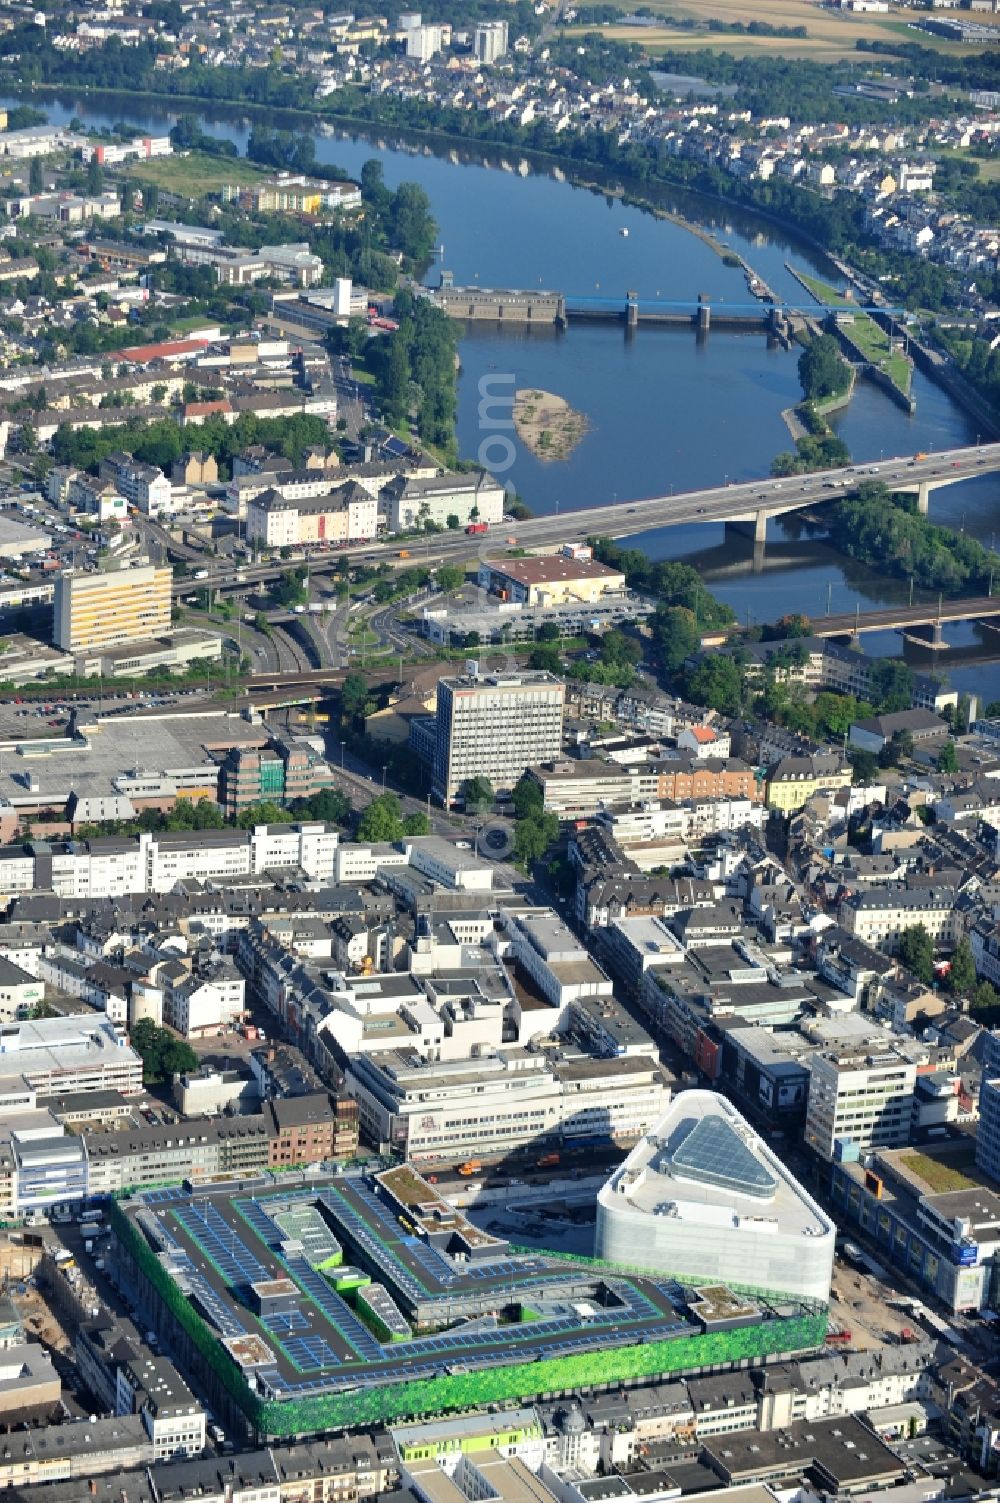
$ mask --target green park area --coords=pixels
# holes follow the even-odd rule
[[[128,163],[126,176],[141,183],[152,183],[161,191],[192,199],[220,193],[224,186],[231,183],[247,185],[267,178],[268,172],[243,158],[212,155],[195,151]]]
[[[889,334],[869,315],[859,310],[856,304],[831,285],[819,278],[796,269],[796,275],[800,281],[820,303],[833,307],[841,307],[853,314],[853,324],[842,330],[866,359],[887,375],[894,385],[905,395],[909,395],[913,364],[907,356],[893,353]]]

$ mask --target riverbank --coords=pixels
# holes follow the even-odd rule
[[[589,430],[589,422],[584,414],[572,408],[565,399],[553,393],[535,388],[519,389],[515,395],[513,418],[518,436],[526,447],[541,460],[548,462],[568,459]]]
[[[786,269],[818,304],[844,310],[844,322],[838,317],[834,333],[848,354],[866,365],[865,374],[881,383],[906,410],[912,412],[915,406],[911,393],[913,364],[908,355],[894,353],[892,334],[881,326],[871,315],[861,310],[852,298],[846,297],[831,284],[786,263]]]
[[[381,132],[399,139],[464,150],[489,163],[489,153],[517,151],[527,164],[556,167],[573,186],[597,192],[680,227],[695,236],[725,262],[735,261],[728,246],[702,225],[677,210],[664,207],[643,190],[646,180],[632,178],[627,172],[586,156],[578,158],[513,141],[469,137],[459,130],[380,120],[369,115],[317,106],[315,110],[165,91],[144,91],[143,100],[183,112],[233,114],[246,119],[303,126],[327,134],[334,128],[350,132]],[[701,186],[693,187],[682,173],[671,173],[670,158],[660,158],[648,181],[662,188],[755,216],[802,243],[838,271],[846,267],[824,244],[795,222],[752,200]],[[134,100],[120,90],[68,82],[35,84],[25,89],[17,79],[8,80],[9,91],[21,99],[43,94]],[[879,370],[873,361],[870,375],[910,412],[913,408],[908,382]],[[744,257],[737,258],[752,295],[769,301],[767,283]],[[948,383],[949,394],[977,420],[983,419],[979,403],[974,407],[960,386]],[[933,381],[942,379],[931,363],[924,368]],[[870,359],[861,347],[858,357]],[[877,323],[873,329],[885,335]],[[858,274],[848,268],[852,278]]]
[[[820,401],[804,401],[782,411],[781,415],[794,441],[812,436],[832,436],[832,431],[827,420],[832,414],[844,410],[849,404],[854,393],[856,384],[856,372],[852,366],[850,373],[850,380],[846,391]],[[820,420],[821,428],[817,427],[816,419]]]
[[[489,164],[489,153],[517,152],[530,166],[551,167],[563,172],[573,187],[598,193],[678,226],[697,237],[723,261],[732,254],[729,247],[703,225],[676,210],[666,208],[637,189],[638,181],[589,157],[576,158],[513,141],[465,136],[461,131],[384,121],[362,114],[318,108],[313,112],[291,106],[275,106],[178,92],[144,91],[142,101],[184,114],[231,115],[251,121],[263,120],[280,127],[296,125],[328,135],[330,127],[348,132],[385,134],[398,140],[448,148],[462,148]],[[792,222],[766,209],[727,195],[692,187],[680,177],[671,177],[661,162],[652,182],[667,189],[758,217],[804,244],[830,264],[834,264],[826,247]],[[13,96],[30,99],[39,94],[123,101],[134,106],[135,98],[116,89],[66,82],[34,84],[27,88],[0,72],[0,83]],[[766,285],[742,256],[738,264],[747,277]],[[607,180],[591,175],[596,172],[608,174]]]

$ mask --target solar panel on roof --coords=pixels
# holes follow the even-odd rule
[[[670,1163],[674,1173],[687,1179],[724,1188],[758,1199],[771,1199],[777,1190],[777,1180],[754,1155],[729,1123],[720,1116],[707,1116],[699,1120],[670,1157]]]

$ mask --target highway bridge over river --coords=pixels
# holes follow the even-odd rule
[[[768,519],[850,496],[866,483],[880,481],[893,491],[916,495],[920,514],[928,514],[931,494],[941,487],[1000,470],[1000,441],[878,461],[787,478],[732,482],[703,489],[580,507],[502,525],[481,538],[471,539],[462,531],[425,534],[418,538],[387,538],[332,551],[310,553],[310,567],[313,573],[331,572],[346,555],[356,562],[399,562],[401,551],[407,555],[403,563],[430,564],[501,553],[510,545],[541,551],[599,534],[621,539],[672,526],[720,522],[750,534],[758,544],[765,540]],[[202,586],[226,593],[247,594],[251,585],[273,583],[298,560],[294,557],[276,564],[239,566],[230,560],[207,560],[195,576],[175,577],[172,588],[176,597]]]

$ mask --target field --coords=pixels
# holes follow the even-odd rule
[[[736,22],[751,19],[776,26],[805,27],[807,35],[803,38],[728,35],[701,30],[683,31],[666,28],[612,25],[602,28],[602,34],[617,41],[639,44],[652,53],[674,50],[687,51],[708,48],[739,56],[772,55],[833,63],[860,58],[855,46],[858,40],[911,41],[946,52],[973,54],[977,47],[950,42],[926,32],[914,31],[907,24],[913,13],[896,8],[887,15],[843,13],[808,0],[756,0],[751,11],[744,0],[643,0],[644,9],[680,20]],[[976,13],[975,19],[997,24],[1000,42],[1000,16]],[[628,8],[637,8],[640,0],[620,0]]]
[[[219,191],[228,183],[250,184],[267,176],[266,171],[243,159],[225,158],[198,152],[192,152],[144,161],[129,162],[122,172],[130,179],[154,184],[162,191],[190,199],[196,199]]]

